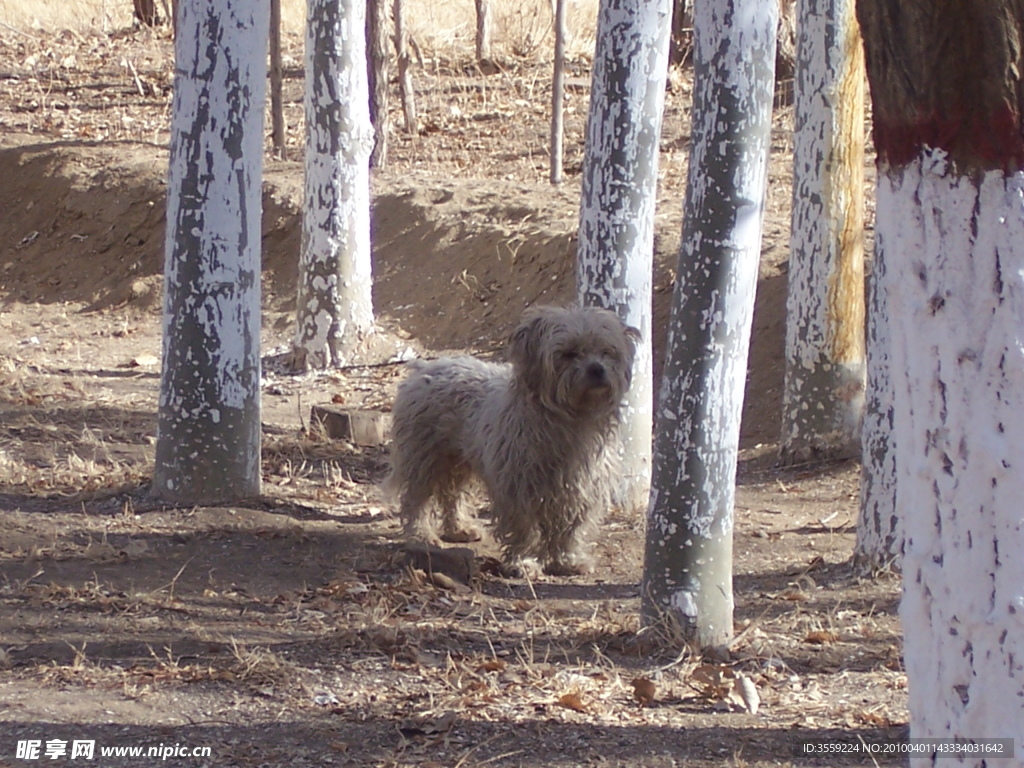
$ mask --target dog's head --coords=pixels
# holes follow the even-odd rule
[[[547,408],[573,417],[598,416],[616,413],[630,384],[634,355],[640,335],[636,329],[625,326],[614,312],[596,308],[535,307],[526,311],[510,342],[510,358],[517,381]]]

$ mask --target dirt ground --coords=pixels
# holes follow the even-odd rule
[[[97,765],[129,766],[161,758],[98,756],[101,747],[209,747],[210,756],[174,758],[188,766],[644,766],[873,765],[874,759],[855,754],[797,754],[803,740],[852,745],[905,738],[907,716],[894,578],[861,578],[850,566],[858,492],[856,463],[777,468],[790,184],[791,108],[777,108],[764,245],[749,371],[736,504],[736,642],[717,659],[658,649],[646,642],[637,618],[643,522],[614,514],[602,528],[595,575],[511,581],[492,574],[493,542],[473,546],[482,573],[467,585],[408,568],[399,553],[399,525],[378,487],[387,467],[387,450],[325,440],[309,428],[309,406],[332,402],[387,411],[407,350],[431,356],[450,349],[496,356],[524,305],[570,302],[586,87],[583,67],[570,80],[566,147],[568,182],[557,190],[546,183],[547,66],[510,60],[487,75],[437,56],[415,71],[421,130],[392,136],[389,165],[374,173],[375,300],[382,342],[364,364],[329,374],[294,376],[274,365],[291,338],[299,235],[301,72],[290,67],[285,86],[291,160],[267,160],[264,200],[264,495],[247,505],[173,509],[148,498],[156,425],[170,46],[165,37],[142,31],[47,36],[0,27],[0,611],[0,767],[26,764],[15,752],[19,740],[95,740]],[[687,74],[676,73],[668,95],[656,246],[655,325],[664,330],[671,295],[689,142]],[[757,711],[735,694],[742,684],[757,687]],[[285,41],[294,63],[300,41]]]

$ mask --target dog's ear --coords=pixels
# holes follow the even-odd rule
[[[635,350],[642,337],[641,331],[633,326],[625,326],[624,329],[625,336]]]
[[[547,313],[541,308],[533,308],[525,312],[520,324],[511,336],[509,348],[509,357],[517,376],[525,382],[530,391],[539,391],[544,377],[543,366],[544,364],[540,350],[548,320]]]
[[[627,386],[632,383],[633,368],[637,347],[642,337],[640,330],[634,327],[623,325],[624,336],[626,343],[626,366],[625,373]]]

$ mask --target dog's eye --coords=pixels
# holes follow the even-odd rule
[[[560,353],[561,358],[566,361],[571,361],[577,359],[579,356],[579,352],[574,349],[570,349],[564,350]]]

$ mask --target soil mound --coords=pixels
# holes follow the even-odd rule
[[[416,174],[397,177],[383,175],[374,181],[373,226],[376,311],[384,323],[430,350],[499,350],[524,307],[537,303],[566,304],[573,299],[577,201],[572,189],[498,180],[448,179]],[[7,182],[0,191],[0,207],[6,214],[0,249],[0,296],[7,302],[80,305],[85,312],[127,308],[147,312],[159,312],[165,227],[166,151],[150,145],[26,144],[0,149],[0,172]],[[301,165],[279,161],[266,167],[263,201],[263,266],[266,325],[285,334],[293,311],[301,230]],[[747,408],[744,417],[744,445],[775,441],[781,390],[786,275],[768,258],[762,268],[749,368]],[[656,371],[658,375],[672,293],[680,224],[678,216],[660,216],[656,242],[654,313]],[[769,229],[765,251],[781,252]]]

